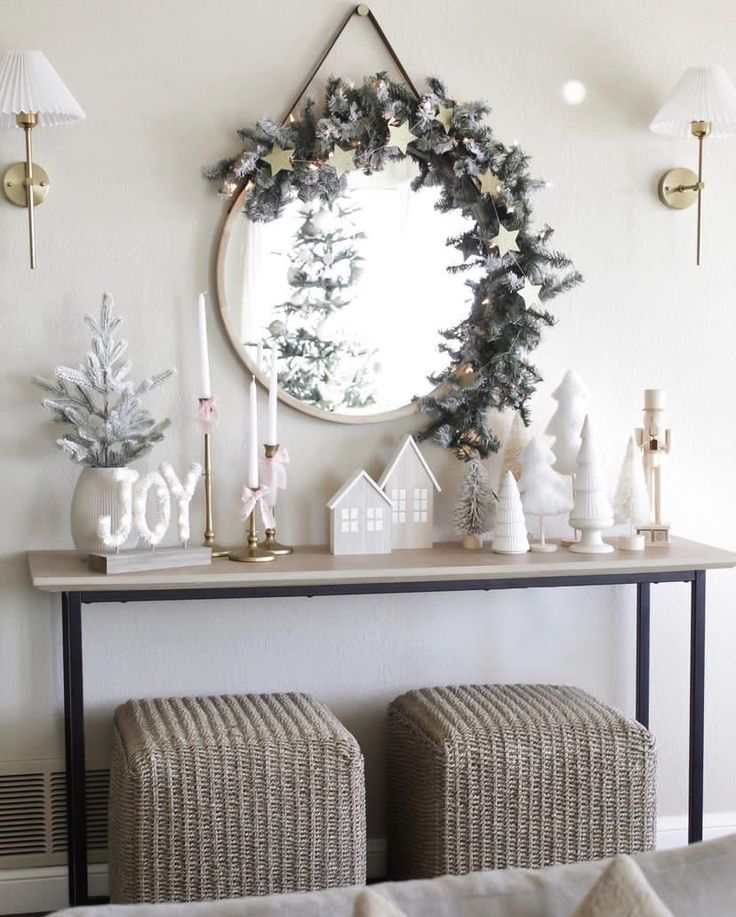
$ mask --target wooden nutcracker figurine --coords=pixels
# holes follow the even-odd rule
[[[669,453],[671,444],[671,431],[664,428],[664,411],[666,403],[666,391],[657,389],[646,389],[644,393],[644,426],[635,430],[637,444],[642,450],[642,458],[649,496],[653,522],[637,526],[637,532],[644,535],[648,546],[667,546],[670,542],[670,525],[662,521],[662,476],[663,456]]]

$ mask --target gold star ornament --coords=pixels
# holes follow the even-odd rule
[[[532,284],[527,280],[522,288],[517,291],[524,301],[526,307],[528,308],[535,304],[540,304],[539,293],[541,289],[541,285],[536,285]]]
[[[517,238],[519,230],[508,231],[502,224],[499,224],[499,230],[497,235],[488,242],[490,248],[497,248],[499,257],[502,257],[509,252],[520,252],[517,242]]]
[[[494,198],[498,196],[502,188],[502,183],[494,173],[489,169],[487,169],[478,176],[480,183],[480,190],[481,194],[487,193],[492,195]]]
[[[262,157],[263,161],[267,162],[271,169],[272,176],[276,175],[281,171],[293,171],[293,165],[291,159],[294,153],[294,149],[283,149],[275,143],[271,151],[268,155]]]
[[[386,146],[398,148],[404,156],[406,154],[408,145],[417,139],[417,136],[412,133],[407,122],[397,125],[389,125],[389,138]]]
[[[345,150],[336,145],[333,150],[329,155],[327,164],[334,169],[338,178],[342,177],[343,174],[356,168],[355,159],[355,151],[351,149]]]
[[[446,133],[449,133],[453,123],[453,108],[439,104],[438,112],[434,119],[441,123]]]

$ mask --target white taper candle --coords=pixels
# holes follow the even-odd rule
[[[257,394],[255,378],[252,378],[250,386],[249,399],[249,428],[248,451],[249,458],[248,471],[248,487],[252,489],[259,487],[259,453],[257,407]]]
[[[267,445],[275,445],[279,443],[278,437],[277,418],[278,394],[278,351],[273,347],[271,354],[268,409],[268,428]]]
[[[212,398],[207,332],[206,311],[206,304],[207,294],[203,292],[199,294],[198,307],[198,328],[199,350],[200,376],[200,392],[199,397],[206,398]]]

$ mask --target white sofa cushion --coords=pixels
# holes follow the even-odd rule
[[[371,888],[392,902],[408,917],[570,917],[610,861],[598,861],[552,867],[541,870],[505,870],[376,885]],[[736,908],[736,834],[716,840],[675,849],[638,855],[634,857],[652,888],[676,917],[733,917]],[[62,917],[352,917],[353,907],[359,888],[342,888],[304,894],[276,895],[270,897],[181,904],[99,906],[60,912]]]
[[[571,917],[673,917],[672,913],[662,902],[647,882],[641,870],[629,856],[618,856],[613,860],[576,909]]]

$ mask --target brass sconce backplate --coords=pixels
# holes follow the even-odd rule
[[[3,190],[9,201],[18,206],[27,207],[26,180],[26,163],[14,163],[5,172],[2,182]],[[33,181],[33,197],[34,205],[38,205],[45,201],[49,191],[49,177],[43,168],[34,163],[32,167]]]
[[[663,175],[659,182],[658,191],[660,200],[668,207],[674,209],[687,209],[697,202],[698,195],[697,188],[699,180],[697,174],[688,168],[674,168]]]

